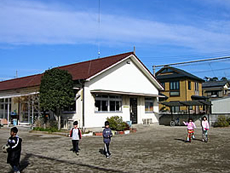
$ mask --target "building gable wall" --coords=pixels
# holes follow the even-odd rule
[[[129,98],[132,97],[136,97],[138,104],[138,123],[141,123],[143,118],[155,117],[154,113],[147,115],[145,114],[145,110],[144,97],[138,96],[132,96],[122,95],[122,112],[95,112],[95,100],[94,95],[89,91],[95,90],[99,90],[99,89],[103,90],[120,91],[125,92],[153,94],[158,94],[158,89],[154,85],[141,71],[135,64],[132,60],[129,59],[120,63],[112,68],[89,81],[85,83],[84,93],[85,105],[85,127],[102,127],[104,122],[107,117],[116,116],[122,116],[124,121],[130,120],[130,112],[129,103],[130,105]],[[154,107],[154,111],[158,112],[158,105],[155,100]],[[157,119],[152,118],[154,122],[157,122]],[[154,99],[157,100],[157,98]]]

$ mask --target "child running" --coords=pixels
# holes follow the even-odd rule
[[[79,140],[80,140],[82,136],[81,137],[81,132],[79,128],[78,127],[78,121],[76,121],[72,124],[74,125],[74,129],[73,127],[70,132],[70,137],[72,137],[73,152],[77,154],[75,155],[79,155]]]
[[[209,125],[208,120],[207,122],[207,118],[205,115],[202,119],[202,140],[203,142],[207,142],[208,140],[208,131],[210,126]]]
[[[8,154],[7,163],[9,163],[11,166],[14,172],[15,173],[20,173],[19,169],[19,165],[21,152],[21,147],[22,139],[18,137],[17,132],[18,134],[18,130],[17,127],[13,127],[10,132],[10,136],[7,143],[8,148],[7,150]]]
[[[183,120],[183,122],[187,127],[188,132],[187,141],[190,142],[191,142],[191,137],[194,139],[195,138],[194,133],[194,128],[196,128],[196,127],[195,123],[194,123],[192,118],[190,118],[189,117],[188,122],[184,122]]]
[[[106,156],[106,158],[109,158],[111,154],[109,150],[109,146],[111,141],[112,133],[111,129],[109,127],[109,122],[107,121],[105,121],[105,129],[103,130],[103,134],[104,148],[104,152]]]

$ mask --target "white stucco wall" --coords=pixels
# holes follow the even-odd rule
[[[212,114],[218,113],[216,114],[223,113],[230,113],[230,98],[224,98],[222,99],[213,100],[211,101],[212,105]]]
[[[107,117],[116,116],[122,116],[124,121],[130,121],[130,107],[129,109],[130,101],[130,96],[122,96],[122,112],[94,112],[94,106],[95,100],[93,96],[90,91],[99,89],[103,90],[107,90],[138,93],[154,94],[158,94],[158,91],[154,85],[141,71],[130,59],[128,64],[127,61],[121,63],[107,71],[94,78],[90,81],[85,83],[84,93],[85,105],[85,128],[96,127],[102,127]],[[144,97],[138,96],[133,96],[138,98],[137,102],[138,104],[138,124],[143,123],[142,118],[152,118],[153,122],[157,122],[157,120],[154,113],[145,113],[145,101]],[[158,111],[157,101],[155,100],[154,111]]]
[[[127,60],[119,64],[113,68],[100,75],[96,77],[87,84],[90,88],[90,90],[99,89],[111,90],[128,92],[145,93],[158,94],[158,90],[156,88],[143,74],[137,67],[130,59]],[[127,64],[127,62],[128,61],[131,63]]]

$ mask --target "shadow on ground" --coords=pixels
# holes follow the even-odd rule
[[[22,170],[29,165],[28,159],[31,157],[37,157],[37,158],[49,160],[58,162],[63,163],[69,164],[72,165],[74,164],[77,165],[90,168],[91,169],[95,169],[99,171],[112,172],[122,173],[126,173],[126,172],[118,170],[112,169],[96,166],[90,165],[88,164],[78,163],[71,161],[62,160],[49,157],[39,155],[28,153],[26,153],[26,155],[22,162],[24,164],[24,168],[20,170]],[[103,151],[101,148],[99,151]]]

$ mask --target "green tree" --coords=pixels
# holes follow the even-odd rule
[[[56,120],[58,121],[58,128],[60,131],[61,125],[61,113],[64,108],[69,106],[74,103],[74,97],[73,84],[72,75],[67,71],[56,68],[55,68],[45,71],[44,75],[41,80],[40,89],[40,105],[44,110],[48,110],[52,111],[55,115]]]

